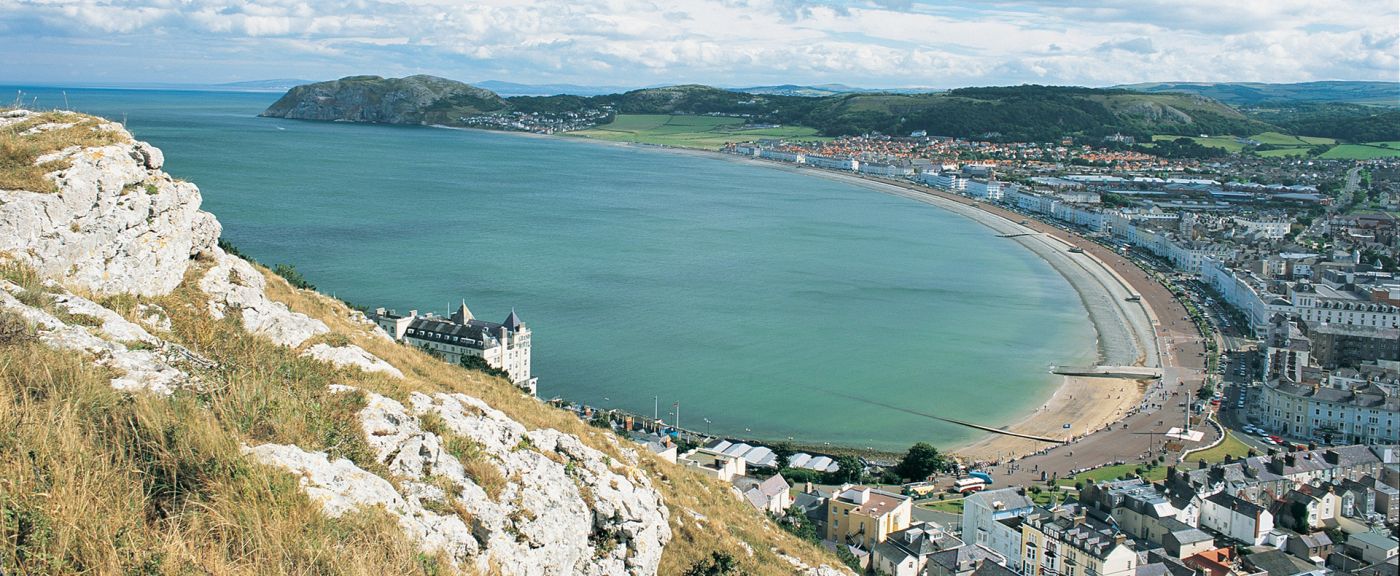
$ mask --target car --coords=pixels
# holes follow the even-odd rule
[[[1263,442],[1270,445],[1278,445],[1279,443],[1271,438],[1267,437],[1263,438]]]

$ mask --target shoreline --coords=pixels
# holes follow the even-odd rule
[[[1155,334],[1156,314],[1145,301],[1134,304],[1141,316],[1131,320],[1132,307],[1120,303],[1134,291],[1125,279],[1100,259],[1087,253],[1071,256],[1067,249],[1078,244],[1032,230],[1004,216],[971,206],[972,200],[919,185],[751,158],[715,151],[573,137],[580,141],[605,145],[664,151],[689,156],[723,159],[821,177],[924,203],[971,220],[1001,234],[1032,234],[1011,239],[1038,256],[1067,281],[1079,297],[1093,324],[1099,364],[1161,367]],[[990,427],[1019,434],[1074,439],[1108,428],[1128,416],[1141,404],[1149,386],[1145,380],[1063,375],[1042,405],[1004,425]],[[1054,445],[1034,440],[987,431],[980,438],[940,447],[942,451],[970,461],[1002,461],[1031,455]]]
[[[1138,318],[1129,318],[1135,312],[1122,304],[1127,295],[1135,293],[1124,278],[1098,258],[1087,253],[1071,256],[1067,249],[1078,244],[1038,232],[1007,217],[973,205],[972,199],[912,183],[806,167],[709,150],[555,134],[541,134],[433,125],[437,128],[509,134],[538,138],[561,138],[597,145],[667,152],[682,155],[745,163],[833,180],[927,204],[981,224],[998,234],[1031,234],[1010,238],[1038,256],[1071,285],[1091,319],[1099,365],[1161,366],[1154,330],[1157,315],[1145,301],[1136,304]],[[1147,394],[1148,382],[1144,380],[1063,375],[1042,404],[1002,425],[987,425],[1000,430],[1041,437],[1064,438],[1066,442],[1109,428],[1133,413]],[[940,446],[940,450],[968,461],[1003,461],[1026,457],[1059,445],[993,432],[986,432],[970,440]],[[839,451],[864,452],[854,447],[839,447]]]

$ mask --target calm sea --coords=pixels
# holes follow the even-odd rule
[[[741,436],[900,450],[918,440],[949,446],[981,434],[919,415],[946,415],[1001,427],[1044,402],[1059,380],[1046,372],[1050,365],[1093,362],[1095,337],[1079,299],[1064,280],[1038,257],[972,222],[923,204],[815,177],[727,160],[566,139],[454,130],[290,121],[255,117],[277,94],[67,89],[68,107],[125,121],[136,136],[165,150],[168,172],[201,186],[205,208],[220,217],[226,238],[263,263],[291,263],[322,290],[358,305],[445,313],[462,298],[479,318],[500,321],[514,308],[534,332],[534,370],[540,378],[540,395],[651,414],[655,397],[663,419],[679,401],[683,426]],[[62,108],[65,94],[54,88],[24,88],[27,103]]]

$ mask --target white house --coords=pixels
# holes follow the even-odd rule
[[[1237,541],[1253,546],[1262,544],[1265,537],[1274,528],[1273,515],[1266,509],[1245,500],[1224,492],[1219,492],[1204,499],[1200,504],[1199,528],[1211,530]]]

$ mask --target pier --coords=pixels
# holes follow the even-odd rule
[[[1158,368],[1135,366],[1093,366],[1087,367],[1065,366],[1057,366],[1052,369],[1052,373],[1060,375],[1137,379],[1158,379],[1162,377],[1162,370]]]

